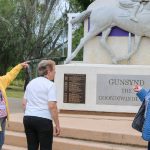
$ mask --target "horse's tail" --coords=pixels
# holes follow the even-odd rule
[[[70,22],[72,24],[79,23],[86,19],[88,17],[89,17],[92,11],[93,10],[86,10],[84,11],[77,16],[78,17],[73,18]]]

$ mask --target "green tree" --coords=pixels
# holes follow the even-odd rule
[[[12,33],[13,31],[11,22],[12,18],[11,18],[13,15],[14,10],[15,12],[15,6],[13,2],[14,1],[6,0],[0,0],[0,31],[0,74],[4,74],[11,63],[13,63],[12,64],[16,62],[16,56],[14,51],[13,50],[14,47],[13,46],[12,41],[13,37]]]
[[[95,0],[68,0],[70,6],[73,11],[82,11],[87,9],[87,7]]]
[[[48,57],[55,51],[61,48],[66,41],[62,42],[62,36],[64,29],[67,30],[66,25],[67,27],[67,10],[61,13],[58,13],[59,7],[60,5],[59,0],[45,0],[41,1],[37,0],[0,0],[0,30],[1,28],[0,41],[1,45],[0,46],[0,74],[4,74],[9,66],[13,66],[17,63],[25,60],[37,58]]]
[[[52,1],[46,0],[42,2],[44,3],[41,3],[36,0],[32,0],[32,1],[28,0],[24,1],[20,0],[20,6],[17,11],[18,17],[18,23],[17,27],[19,26],[19,30],[18,28],[15,29],[21,31],[19,36],[21,37],[20,41],[18,41],[21,49],[22,49],[24,58],[25,59],[37,58],[46,57],[50,56],[52,52],[58,49],[63,45],[60,41],[61,35],[62,35],[64,26],[66,26],[67,22],[67,11],[62,14],[58,17],[56,12],[55,11],[59,3],[57,0],[50,0]]]

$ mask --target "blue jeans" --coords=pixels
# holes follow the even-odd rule
[[[6,121],[6,117],[4,118],[0,118],[0,123],[2,130],[1,132],[0,130],[0,150],[2,149],[2,145],[4,144],[5,135],[5,131]]]

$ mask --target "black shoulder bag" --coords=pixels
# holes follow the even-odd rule
[[[142,132],[143,125],[145,120],[144,116],[145,112],[145,99],[142,103],[142,104],[137,113],[135,116],[135,117],[132,123],[132,128],[133,128],[138,131],[141,132]]]

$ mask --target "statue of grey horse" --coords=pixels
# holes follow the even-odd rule
[[[130,19],[130,16],[133,8],[128,7],[128,8],[116,6],[100,6],[92,9],[88,9],[80,13],[77,17],[72,19],[71,22],[73,24],[78,23],[83,21],[87,18],[90,17],[90,30],[80,41],[80,43],[71,55],[71,56],[66,59],[65,63],[69,63],[77,54],[84,45],[87,42],[95,36],[96,36],[100,33],[102,33],[102,36],[100,41],[102,46],[108,51],[112,59],[112,62],[116,64],[119,61],[123,60],[127,60],[138,50],[142,37],[150,37],[150,2],[148,2],[137,14],[136,16],[138,20],[138,22],[136,22]],[[115,56],[111,48],[107,43],[107,40],[111,31],[113,26],[116,26],[124,30],[134,34],[134,45],[131,52],[121,57],[122,56]]]

